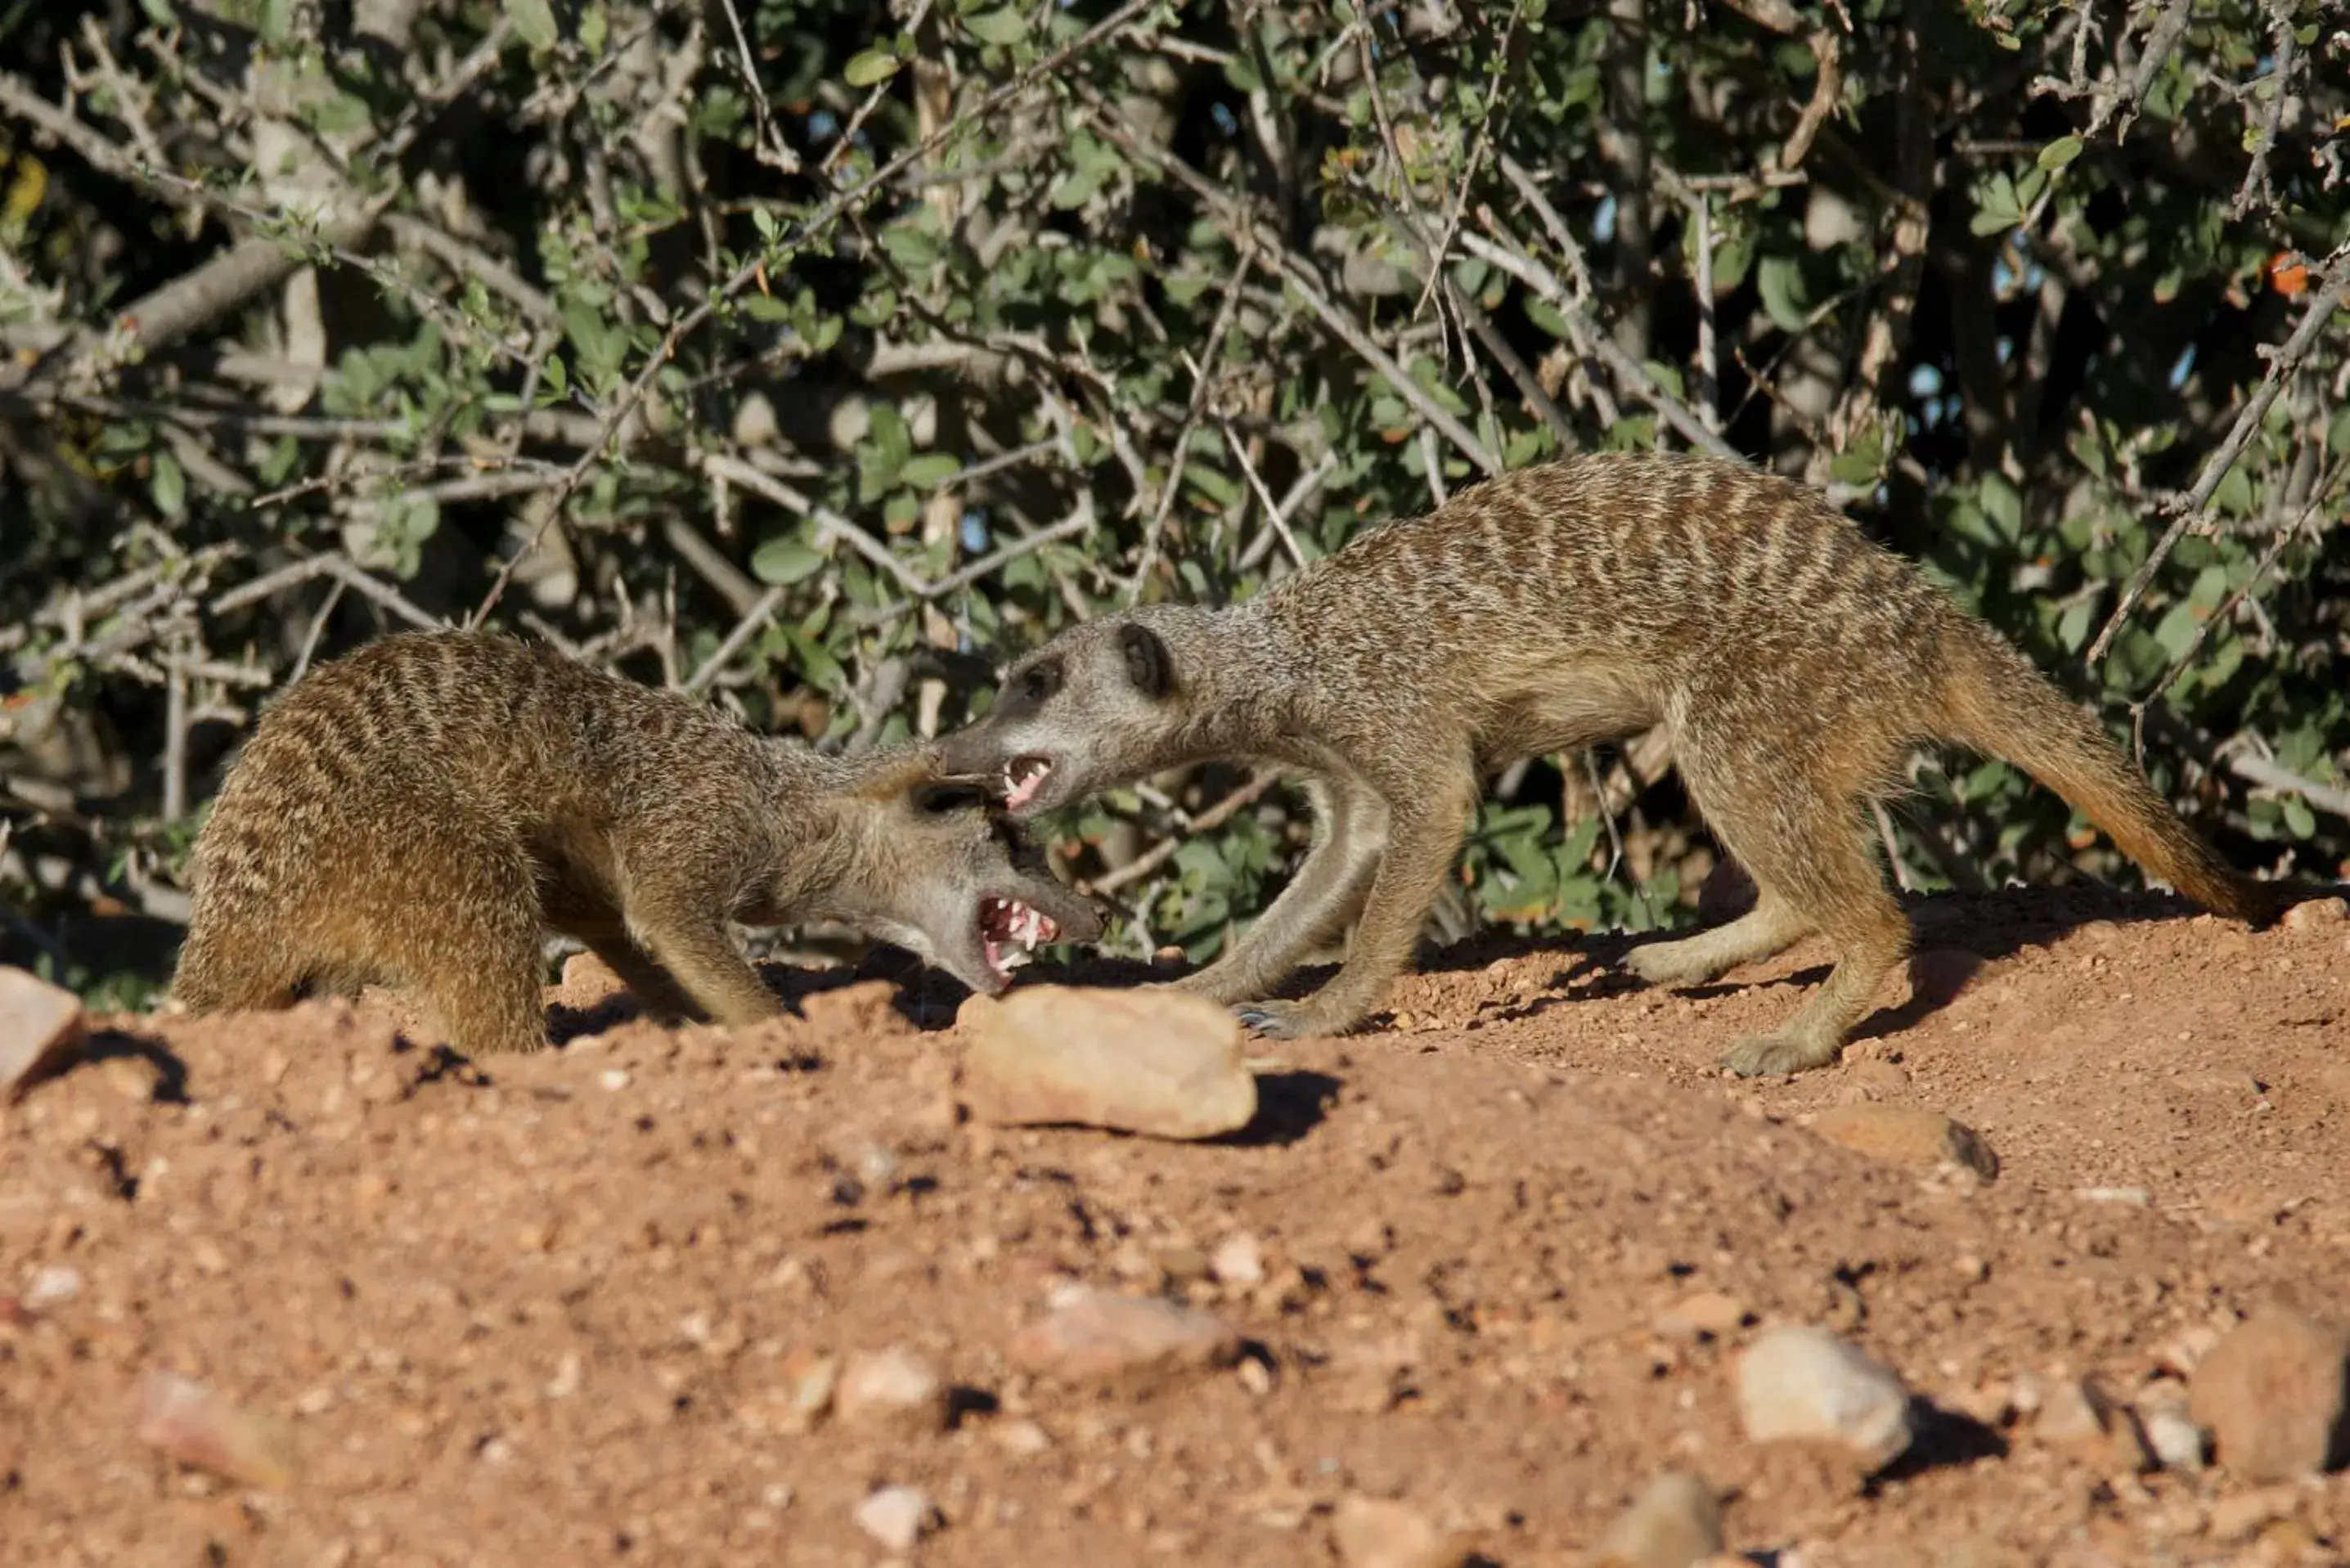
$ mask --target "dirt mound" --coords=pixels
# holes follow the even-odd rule
[[[1727,1490],[1731,1547],[1783,1563],[2339,1562],[2350,1549],[2350,1492],[2340,1480],[2257,1493],[2219,1470],[2136,1473],[2101,1449],[2050,1442],[2028,1414],[2047,1390],[2085,1373],[2149,1407],[2237,1316],[2269,1303],[2350,1314],[2350,927],[2316,919],[2254,936],[2160,900],[2041,890],[1922,905],[1918,982],[1835,1068],[1781,1085],[1727,1081],[1711,1064],[1731,1040],[1783,1018],[1824,960],[1812,947],[1691,994],[1642,990],[1608,967],[1621,942],[1454,949],[1402,988],[1380,1033],[1262,1050],[1258,1122],[1231,1139],[1180,1145],[1076,1129],[992,1130],[957,1114],[950,987],[793,974],[800,1015],[754,1031],[657,1030],[588,994],[555,995],[559,1051],[470,1064],[401,1036],[398,1013],[374,1002],[218,1021],[104,1019],[78,1065],[1,1113],[0,1533],[26,1563],[873,1563],[889,1552],[856,1517],[879,1488],[918,1488],[936,1512],[914,1553],[926,1564],[1328,1562],[1333,1510],[1350,1494],[1398,1499],[1500,1564],[1568,1563],[1659,1470],[1690,1468]],[[1743,1440],[1731,1372],[1738,1349],[1773,1321],[1825,1323],[1898,1372],[1930,1405],[1918,1447],[1874,1480],[1836,1455]],[[1006,1347],[1068,1282],[1183,1298],[1238,1329],[1244,1353],[1138,1387],[1075,1388],[1014,1363]],[[196,1380],[283,1431],[300,1479],[284,1490],[243,1490],[162,1458],[136,1436],[140,1380],[159,1368]],[[1856,1101],[1938,1111],[1981,1136],[1998,1174],[1846,1147],[1810,1129],[1816,1113]],[[810,1419],[839,1357],[896,1347],[945,1376],[947,1414]],[[1059,979],[1133,980],[1139,967],[1102,965]]]

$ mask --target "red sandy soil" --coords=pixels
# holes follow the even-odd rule
[[[1211,1144],[974,1126],[956,1112],[952,984],[869,961],[867,974],[778,971],[800,1014],[753,1031],[673,1030],[557,1007],[559,1050],[471,1064],[403,1038],[385,1006],[313,1003],[279,1016],[104,1020],[85,1061],[0,1112],[0,1295],[65,1265],[78,1293],[0,1315],[0,1539],[19,1563],[876,1563],[850,1513],[879,1484],[925,1488],[944,1516],[914,1555],[934,1565],[1330,1563],[1332,1507],[1349,1493],[1401,1498],[1502,1565],[1569,1563],[1658,1470],[1693,1468],[1729,1491],[1730,1545],[1764,1564],[2283,1563],[2350,1560],[2350,1480],[2309,1482],[2248,1513],[2227,1470],[2132,1476],[2035,1438],[2018,1390],[2090,1371],[2133,1397],[2262,1303],[2350,1314],[2350,931],[2327,920],[2253,935],[2163,898],[2040,888],[1919,906],[1920,947],[1944,992],[1964,949],[1989,961],[1950,1000],[1889,994],[1839,1065],[1785,1083],[1730,1081],[1711,1065],[1732,1037],[1772,1026],[1822,972],[1814,945],[1692,994],[1645,990],[1611,967],[1624,941],[1456,948],[1400,988],[1388,1025],[1355,1038],[1264,1047],[1263,1116],[1247,1134]],[[1871,1482],[1829,1454],[1742,1439],[1729,1371],[1760,1324],[1827,1322],[1896,1370],[1939,1410],[1921,1450]],[[1003,1346],[1066,1278],[1131,1291],[1168,1290],[1226,1316],[1253,1344],[1248,1360],[1143,1394],[1072,1391],[1014,1370]],[[303,1471],[284,1491],[244,1491],[161,1458],[133,1437],[132,1390],[150,1368],[176,1370],[292,1426]],[[778,1412],[806,1356],[899,1345],[933,1357],[960,1390],[951,1429],[786,1428]],[[1805,1130],[1811,1114],[1856,1098],[1938,1109],[1981,1131],[2002,1162],[1994,1182],[1868,1159]],[[1734,1296],[1750,1323],[1712,1339],[1659,1319],[1699,1291]],[[1243,1231],[1262,1245],[1263,1283],[1221,1283],[1202,1258]],[[1142,968],[1100,963],[1047,977],[1123,983]]]

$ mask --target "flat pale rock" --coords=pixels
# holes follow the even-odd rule
[[[135,1395],[134,1423],[137,1438],[179,1462],[206,1470],[239,1485],[272,1490],[290,1488],[297,1475],[291,1428],[281,1419],[243,1407],[199,1382],[166,1371],[151,1371],[143,1377]]]
[[[946,1379],[929,1358],[904,1347],[893,1346],[882,1350],[850,1354],[842,1364],[832,1396],[833,1412],[843,1423],[853,1426],[896,1424],[910,1429],[936,1431],[949,1424],[950,1388]]]
[[[1871,1158],[1896,1164],[1929,1167],[1948,1161],[1971,1168],[1985,1180],[1995,1179],[1999,1168],[1998,1158],[1980,1134],[1938,1112],[1870,1103],[1857,1103],[1835,1106],[1816,1114],[1810,1129],[1819,1137]]]
[[[959,1014],[958,1027],[968,1042],[962,1070],[962,1095],[976,1119],[1000,1126],[1075,1124],[1178,1139],[1208,1138],[1236,1131],[1252,1122],[1257,1110],[1256,1082],[1243,1062],[1242,1026],[1226,1009],[1199,997],[1160,989],[1110,990],[1040,986],[1013,992],[1002,1001],[974,994]]]
[[[1724,1539],[1719,1493],[1701,1476],[1672,1470],[1658,1476],[1614,1521],[1593,1552],[1593,1568],[1690,1568],[1723,1551]]]
[[[73,992],[49,983],[23,970],[0,965],[0,1090],[14,1090],[78,1038],[85,1019],[80,1001]]]
[[[2306,900],[2286,910],[2280,922],[2288,930],[2307,931],[2339,926],[2350,920],[2350,902],[2340,897]]]
[[[896,1485],[877,1489],[855,1507],[852,1519],[859,1529],[888,1550],[901,1555],[912,1550],[923,1533],[936,1521],[936,1510],[928,1494],[914,1486]]]
[[[2134,1473],[2154,1469],[2158,1462],[2133,1412],[2113,1397],[2096,1378],[2064,1379],[2046,1394],[2036,1415],[2033,1430],[2042,1440],[2081,1452],[2102,1469]]]
[[[1090,1287],[1081,1287],[1066,1294],[1045,1317],[1019,1331],[1006,1347],[1010,1359],[1023,1369],[1076,1382],[1159,1382],[1181,1373],[1229,1365],[1238,1357],[1242,1343],[1239,1334],[1216,1315],[1162,1298],[1132,1296]]]
[[[1419,1511],[1399,1501],[1350,1495],[1338,1501],[1332,1517],[1332,1538],[1340,1562],[1347,1568],[1457,1568],[1469,1559],[1468,1544],[1460,1533],[1443,1531]]]
[[[1783,1324],[1763,1331],[1740,1357],[1736,1376],[1740,1410],[1746,1435],[1752,1441],[1825,1440],[1848,1447],[1874,1470],[1886,1467],[1908,1449],[1915,1436],[1908,1393],[1898,1376],[1824,1328]]]
[[[2350,1376],[2350,1331],[2288,1311],[2260,1313],[2221,1337],[2195,1370],[2189,1387],[2189,1410],[2196,1421],[2211,1431],[2219,1462],[2235,1478],[2258,1482],[2294,1480],[2338,1468],[2350,1457],[2350,1405],[2345,1403],[2345,1376]]]

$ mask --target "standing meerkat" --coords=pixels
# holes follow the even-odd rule
[[[1721,1062],[1740,1075],[1790,1074],[1830,1063],[1909,943],[1909,927],[1877,862],[1866,806],[1899,786],[1904,762],[1919,743],[1946,740],[2005,758],[2077,805],[2136,861],[2205,908],[2258,923],[2282,907],[2281,889],[2237,874],[2158,796],[2105,732],[2013,648],[1807,488],[1739,463],[1666,453],[1575,456],[1472,486],[1425,517],[1378,527],[1236,607],[1148,607],[1069,629],[1007,670],[992,711],[941,743],[951,772],[1001,775],[1014,814],[1036,813],[1167,768],[1210,760],[1256,759],[1304,774],[1317,818],[1312,847],[1293,880],[1225,957],[1176,984],[1241,1009],[1243,1019],[1275,1038],[1347,1031],[1375,1011],[1400,972],[1461,844],[1484,777],[1520,757],[1574,750],[1665,724],[1686,789],[1720,841],[1751,873],[1760,894],[1753,911],[1719,929],[1634,949],[1629,968],[1656,984],[1697,985],[1818,931],[1835,950],[1834,972],[1774,1034],[1739,1041]],[[1336,976],[1300,1002],[1263,1000],[1308,951],[1360,916]]]
[[[270,709],[232,768],[192,853],[192,913],[173,992],[193,1012],[286,1005],[303,987],[344,990],[384,979],[421,991],[452,1042],[469,1053],[529,1049],[544,1044],[542,941],[549,927],[586,942],[656,1015],[749,1024],[783,1007],[733,941],[728,920],[773,925],[833,919],[901,944],[978,991],[1000,992],[1038,941],[1095,940],[1102,926],[1094,906],[1056,881],[1023,833],[969,783],[944,779],[927,748],[834,759],[750,731],[700,701],[608,676],[546,649],[494,634],[451,631],[394,635],[308,675]]]

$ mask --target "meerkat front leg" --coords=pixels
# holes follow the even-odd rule
[[[1357,781],[1315,779],[1306,785],[1315,817],[1313,837],[1307,854],[1286,887],[1225,954],[1203,969],[1171,984],[1226,1005],[1262,997],[1288,976],[1315,945],[1354,916],[1366,897],[1386,838],[1385,811],[1376,795]]]
[[[765,983],[734,943],[723,918],[713,911],[691,911],[656,906],[629,909],[629,936],[634,943],[659,962],[709,1019],[721,1024],[743,1025],[775,1017],[784,1010],[782,1001]]]
[[[1390,828],[1347,959],[1336,975],[1314,995],[1300,1002],[1257,1002],[1237,1010],[1244,1023],[1269,1038],[1294,1038],[1343,1033],[1355,1027],[1378,1008],[1396,980],[1410,967],[1419,934],[1459,852],[1478,792],[1477,778],[1465,761],[1430,779],[1412,781],[1406,789],[1381,793]]]

